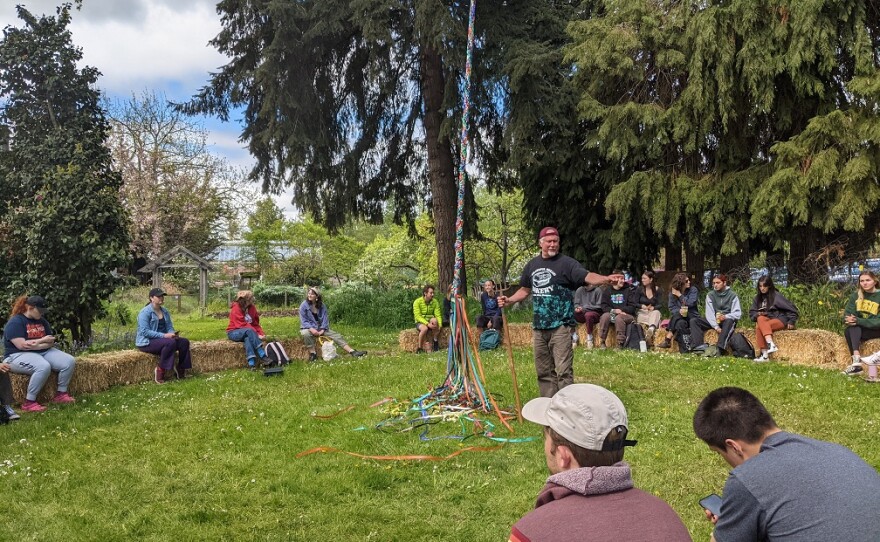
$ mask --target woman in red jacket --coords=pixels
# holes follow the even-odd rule
[[[255,307],[253,293],[248,290],[238,291],[235,300],[231,306],[227,335],[230,340],[244,343],[248,366],[252,368],[256,367],[256,360],[258,357],[263,365],[269,365],[273,362],[267,356],[262,344],[265,334],[259,323],[259,314]]]

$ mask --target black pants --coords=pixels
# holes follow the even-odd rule
[[[697,317],[690,320],[690,327],[691,341],[694,346],[705,344],[704,331],[710,329],[714,329],[714,326],[709,323],[704,317]],[[718,338],[717,347],[720,349],[726,349],[728,340],[732,335],[738,320],[727,318],[721,324],[721,331]]]
[[[14,401],[12,390],[11,380],[8,373],[0,372],[0,404],[7,405],[12,405]]]
[[[489,322],[491,321],[494,329],[498,330],[500,332],[502,331],[503,323],[501,316],[495,316],[479,315],[476,319],[476,327],[483,329],[487,328]]]
[[[864,328],[855,324],[854,326],[847,326],[844,333],[851,355],[855,349],[859,349],[863,340],[868,340],[876,338],[880,338],[880,329],[870,328]]]
[[[689,312],[687,317],[683,317],[677,312],[671,316],[667,329],[677,335],[685,335],[690,334],[690,320],[695,317]]]

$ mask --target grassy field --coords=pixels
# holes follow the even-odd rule
[[[492,451],[466,452],[443,462],[385,462],[332,453],[296,457],[300,452],[324,445],[367,455],[429,454],[445,456],[467,446],[496,446],[487,438],[420,440],[421,429],[398,431],[403,426],[376,428],[398,404],[370,405],[389,396],[405,402],[443,381],[446,354],[413,355],[395,353],[395,333],[340,328],[355,346],[372,351],[365,359],[292,365],[280,379],[242,370],[206,375],[161,386],[144,384],[81,397],[75,405],[53,406],[43,414],[25,414],[22,420],[0,428],[0,493],[5,499],[0,540],[68,541],[73,540],[354,540],[399,541],[443,540],[504,541],[511,524],[530,509],[547,473],[540,441],[504,444]],[[597,383],[616,391],[628,408],[632,435],[640,444],[627,451],[637,485],[669,501],[697,540],[707,540],[710,530],[696,501],[707,493],[720,492],[729,468],[694,437],[690,425],[695,404],[710,390],[723,385],[745,386],[762,398],[783,428],[848,445],[876,468],[880,466],[880,388],[827,371],[771,364],[756,365],[730,358],[708,360],[670,355],[577,351],[575,365],[576,380]],[[511,405],[513,394],[504,353],[499,350],[484,356],[489,387],[503,406]],[[530,349],[515,352],[523,400],[538,395]],[[453,421],[431,425],[427,437],[459,436],[474,426]],[[538,426],[514,423],[515,437],[541,436]],[[178,325],[196,335],[196,320]],[[351,409],[327,420],[315,417],[331,415],[353,405]],[[200,333],[217,333],[207,323]],[[500,426],[495,434],[510,437]]]

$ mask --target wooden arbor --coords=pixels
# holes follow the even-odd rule
[[[182,246],[178,245],[158,257],[137,271],[140,273],[152,273],[152,288],[162,288],[162,270],[170,268],[199,268],[199,308],[205,308],[207,304],[207,272],[215,270],[208,261]],[[194,263],[174,263],[175,259],[179,257],[184,257]]]

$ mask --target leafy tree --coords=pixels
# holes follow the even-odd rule
[[[418,282],[420,268],[415,262],[416,245],[409,236],[406,228],[399,226],[391,226],[389,234],[378,236],[366,247],[355,271],[355,275],[359,280],[368,284],[382,288],[397,286],[411,285]]]
[[[77,68],[83,54],[73,44],[69,26],[71,3],[57,9],[57,16],[36,17],[20,5],[17,9],[22,28],[6,27],[0,46],[0,121],[6,144],[0,145],[0,245],[5,250],[0,262],[0,288],[7,299],[26,292],[45,296],[52,307],[52,321],[60,330],[69,330],[74,340],[89,340],[92,324],[101,310],[101,300],[108,298],[117,284],[113,271],[127,263],[128,229],[126,213],[119,203],[120,175],[113,170],[110,153],[105,146],[109,128],[95,85],[100,72],[90,67]]]
[[[265,191],[275,191],[292,184],[294,204],[309,212],[313,220],[335,231],[352,219],[381,222],[386,209],[392,209],[394,222],[411,221],[425,196],[433,217],[438,270],[441,285],[451,282],[454,258],[457,148],[456,134],[460,118],[461,71],[463,67],[469,2],[429,2],[409,0],[379,0],[363,2],[332,0],[290,2],[223,0],[217,4],[223,28],[211,44],[231,59],[182,110],[191,113],[212,113],[226,119],[233,108],[244,107],[244,127],[241,136],[257,161],[250,178],[261,181]],[[480,149],[493,147],[500,137],[502,116],[495,105],[497,86],[485,83],[491,62],[484,66],[477,62],[474,97],[476,128],[472,135],[478,156],[489,159]],[[498,22],[516,19],[515,7],[484,2],[478,12],[479,32],[504,29]]]
[[[245,174],[231,167],[222,158],[211,153],[207,146],[207,132],[202,127],[171,107],[161,94],[146,93],[112,106],[112,130],[109,142],[115,164],[123,176],[122,201],[132,217],[132,251],[137,257],[153,258],[177,245],[183,245],[198,254],[208,254],[221,243],[229,223],[238,220],[238,210],[248,207],[255,198],[253,193],[241,181]]]
[[[283,212],[269,196],[258,200],[253,213],[248,217],[248,231],[243,235],[247,245],[247,252],[249,257],[256,261],[262,271],[268,269],[275,263],[282,260],[284,256],[275,249],[284,238],[283,232],[284,220]]]
[[[517,281],[519,271],[527,260],[536,252],[535,233],[525,224],[522,208],[522,192],[518,190],[496,194],[484,188],[478,188],[475,193],[475,200],[481,212],[478,227],[480,238],[466,241],[466,261],[473,271],[472,275],[479,279],[492,278],[498,285],[506,285],[509,280]]]
[[[607,207],[614,220],[614,244],[625,249],[633,233],[649,232],[670,249],[690,248],[689,257],[720,253],[722,269],[744,265],[753,251],[789,248],[789,274],[796,280],[814,280],[816,275],[805,272],[804,260],[826,240],[860,230],[873,237],[879,229],[877,196],[863,181],[877,178],[877,122],[878,12],[863,2],[792,2],[710,1],[699,5],[638,0],[628,2],[603,1],[593,18],[572,23],[569,56],[576,64],[580,119],[596,124],[595,144],[604,158],[616,163]],[[857,128],[845,137],[846,127]]]

